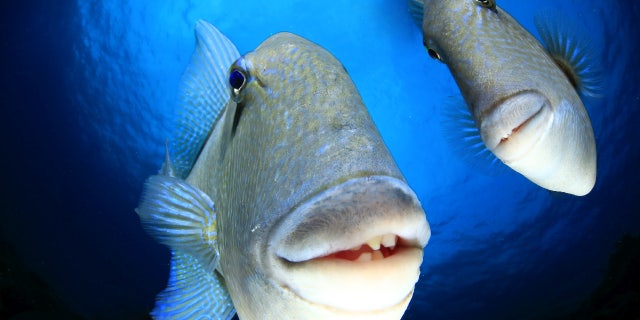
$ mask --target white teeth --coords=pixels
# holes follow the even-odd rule
[[[370,253],[363,253],[354,261],[359,262],[367,262],[372,260],[372,254]]]
[[[377,250],[376,251],[363,253],[354,261],[359,262],[367,262],[384,259],[384,257],[381,251]]]
[[[388,248],[392,249],[395,248],[396,244],[396,235],[392,234],[385,234],[385,235],[374,237],[368,240],[366,243],[371,249],[375,250],[379,250],[381,245]]]
[[[368,244],[370,248],[374,250],[378,250],[380,249],[381,241],[383,240],[383,236],[377,236],[379,237],[375,237],[367,241],[367,246]]]
[[[381,242],[383,246],[391,249],[395,248],[397,239],[396,235],[392,234],[387,234],[383,236],[382,237]]]

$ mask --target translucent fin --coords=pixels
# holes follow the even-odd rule
[[[487,149],[480,135],[475,122],[462,97],[448,97],[443,108],[441,115],[441,126],[443,135],[447,143],[457,156],[474,169],[484,173],[488,175],[493,176],[504,173],[508,167],[504,164]]]
[[[178,178],[161,175],[150,176],[145,185],[145,189],[139,206],[136,210],[146,231],[159,242],[172,248],[195,256],[208,271],[216,268],[219,258],[216,239],[216,218],[213,208],[213,203],[205,193]]]
[[[578,28],[576,23],[572,22],[566,15],[560,15],[557,11],[545,10],[535,16],[534,21],[537,30],[541,37],[541,41],[552,57],[564,72],[582,97],[600,97],[602,90],[602,69],[599,57],[600,55],[591,41],[589,36],[583,32],[584,28]]]
[[[171,260],[170,275],[167,288],[158,294],[156,304],[150,315],[155,319],[230,319],[235,315],[235,310],[225,285],[224,280],[216,271],[205,271],[199,261],[188,254],[175,251]]]
[[[175,168],[179,177],[185,178],[190,170],[218,116],[230,97],[230,91],[228,83],[228,69],[240,55],[234,44],[212,25],[200,19],[195,25],[196,47],[190,62],[182,76],[179,97],[179,112],[178,131],[175,139],[172,139],[172,148],[175,152]]]
[[[422,29],[423,20],[424,12],[424,5],[423,0],[407,0],[408,8],[410,14],[415,23],[417,24],[420,29]]]

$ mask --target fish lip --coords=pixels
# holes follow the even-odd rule
[[[276,224],[269,235],[268,247],[278,256],[290,262],[301,262],[324,256],[336,251],[347,250],[362,243],[372,237],[389,233],[393,233],[401,237],[403,246],[424,248],[430,235],[430,230],[423,211],[415,193],[404,182],[392,177],[384,176],[368,176],[348,180],[318,193],[311,197],[304,200],[299,204],[283,219]],[[332,223],[322,216],[315,220],[309,219],[334,208],[320,205],[327,202],[362,201],[361,197],[379,195],[386,192],[389,199],[397,201],[399,205],[412,210],[407,212],[404,216],[419,224],[403,228],[398,226],[402,221],[395,215],[396,225],[378,226],[372,229],[366,230],[359,236],[347,236],[347,240],[343,235],[360,230],[353,230],[353,225],[332,225],[333,232],[337,234],[339,241],[309,250],[309,246],[314,240],[314,231],[318,230],[317,225]],[[379,198],[372,202],[388,209],[393,206],[388,203],[383,203]],[[380,219],[382,214],[380,211],[365,218],[371,220]],[[357,210],[363,207],[363,202],[359,206],[349,207],[344,210]],[[371,194],[354,194],[355,190],[360,191],[367,190]],[[284,249],[283,244],[290,249],[295,249],[295,253]],[[358,226],[362,228],[365,223],[360,222]],[[337,218],[339,213],[332,212]],[[350,218],[342,216],[346,221]]]
[[[500,160],[506,164],[518,161],[528,155],[548,133],[553,121],[553,111],[549,99],[543,94],[536,90],[523,90],[510,95],[499,101],[481,121],[480,130],[482,139],[489,150],[493,152]]]
[[[301,202],[271,229],[267,243],[267,268],[275,280],[281,286],[309,303],[347,312],[364,312],[394,308],[410,300],[422,261],[423,249],[430,236],[430,229],[423,210],[414,192],[401,180],[386,176],[369,176],[351,179],[322,191]],[[333,253],[349,249],[364,243],[370,238],[392,233],[399,237],[397,252],[381,260],[362,262],[323,258]],[[347,301],[350,297],[362,295],[370,283],[374,287],[391,287],[387,298],[384,292],[378,296]],[[331,298],[332,293],[352,290],[353,294],[344,299]],[[335,278],[344,277],[347,283],[338,281],[334,288],[329,283]],[[388,275],[388,284],[382,280],[378,281],[381,272]],[[324,295],[309,291],[324,291]],[[307,289],[318,285],[318,290]],[[394,279],[398,279],[399,284],[394,284]],[[379,288],[370,292],[380,292]]]

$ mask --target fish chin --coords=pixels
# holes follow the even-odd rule
[[[488,149],[507,165],[525,157],[547,134],[553,121],[553,112],[550,101],[538,91],[522,91],[507,98],[498,104],[481,120],[480,131],[483,140]]]
[[[278,223],[270,233],[267,250],[269,269],[276,282],[309,304],[340,314],[382,313],[397,318],[401,316],[409,302],[419,275],[423,256],[423,249],[430,235],[430,230],[424,213],[416,196],[405,183],[394,178],[379,176],[352,179],[323,191],[298,206]]]

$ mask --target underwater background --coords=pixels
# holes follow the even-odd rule
[[[163,160],[164,140],[173,136],[178,83],[195,45],[193,26],[198,18],[211,22],[234,42],[242,54],[251,50],[270,35],[281,30],[297,33],[325,47],[345,65],[398,165],[423,204],[432,232],[413,299],[403,319],[529,319],[600,318],[637,319],[640,315],[640,123],[640,1],[553,0],[529,1],[504,0],[497,3],[535,35],[533,17],[549,8],[578,23],[575,31],[589,35],[604,69],[602,97],[585,101],[595,132],[598,151],[598,175],[595,187],[588,196],[578,197],[545,191],[511,170],[495,170],[471,164],[446,143],[442,133],[442,109],[460,93],[445,65],[429,58],[422,45],[422,34],[411,18],[405,0],[263,1],[193,0],[171,1],[112,0],[44,1],[27,0],[0,4],[1,87],[2,179],[0,226],[0,319],[144,319],[153,305],[155,295],[165,287],[169,269],[169,251],[146,235],[135,212],[145,178],[157,172]]]

